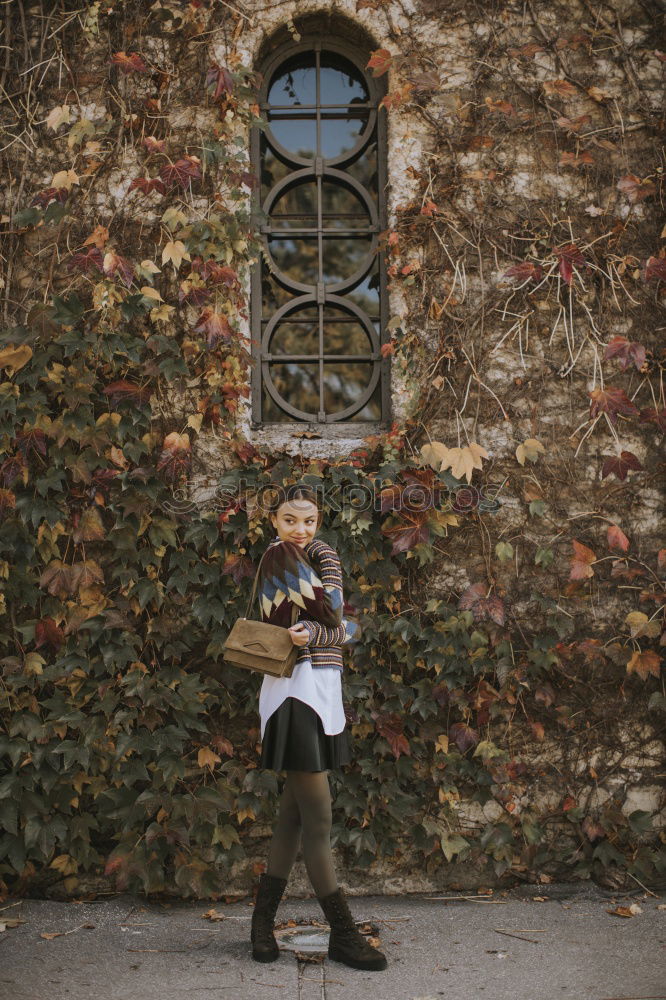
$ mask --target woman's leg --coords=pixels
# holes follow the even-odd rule
[[[270,845],[267,866],[267,874],[287,879],[299,850],[301,837],[301,821],[299,807],[293,793],[289,779],[289,771],[279,802],[279,817],[273,832],[272,840]]]
[[[327,771],[316,772],[288,771],[288,784],[299,809],[302,830],[303,856],[307,872],[317,897],[327,896],[338,888],[331,847],[330,836],[332,820],[332,805]]]

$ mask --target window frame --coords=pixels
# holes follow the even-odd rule
[[[380,420],[360,420],[340,418],[330,414],[307,420],[292,414],[285,408],[285,420],[273,421],[260,419],[262,389],[269,360],[263,356],[262,262],[260,258],[252,267],[250,282],[250,320],[252,356],[250,428],[254,430],[292,430],[296,427],[315,429],[329,437],[357,436],[363,430],[364,436],[383,431],[391,426],[391,377],[390,358],[382,356],[380,348],[391,340],[388,332],[389,306],[385,249],[378,248],[375,253],[379,278],[379,357],[375,356],[372,380],[377,370],[380,386],[381,416]],[[302,35],[298,42],[291,41],[280,45],[266,55],[257,68],[263,77],[257,98],[261,115],[266,112],[269,85],[274,74],[281,64],[304,52],[330,51],[350,61],[362,75],[368,89],[370,103],[376,116],[377,234],[387,231],[387,160],[388,152],[386,118],[378,104],[387,91],[385,77],[375,78],[365,68],[371,54],[339,37],[331,37],[322,31]],[[261,130],[256,126],[251,129],[250,142],[251,168],[260,181],[252,194],[253,225],[260,234],[267,254],[266,227],[259,224],[258,211],[261,207]],[[323,171],[345,169],[334,162],[324,164]],[[297,294],[277,310],[275,316],[296,300]],[[290,164],[290,174],[296,174],[304,166]],[[314,176],[318,168],[315,161],[311,165]],[[316,111],[317,117],[325,105],[319,104]],[[332,291],[327,293],[327,298],[337,294]],[[316,294],[316,287],[308,292]]]

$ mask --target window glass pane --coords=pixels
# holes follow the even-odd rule
[[[378,263],[377,258],[369,274],[351,290],[345,293],[344,297],[352,301],[364,311],[368,317],[372,319],[379,316],[380,305],[379,298],[379,286]]]
[[[324,275],[323,279],[325,283],[338,283],[352,276],[361,265],[371,246],[371,236],[362,237],[334,238],[325,237],[323,241],[323,265]]]
[[[381,379],[377,383],[370,398],[361,410],[354,414],[352,419],[356,421],[376,421],[381,419]]]
[[[304,158],[310,159],[314,158],[316,151],[316,119],[306,115],[286,112],[278,112],[268,115],[269,125],[269,130],[279,144],[289,153]]]
[[[367,102],[369,98],[368,91],[362,73],[348,60],[336,54],[329,52],[322,52],[320,66],[320,98],[322,104],[343,104],[355,102]]]
[[[372,376],[373,367],[371,363],[354,362],[340,363],[324,363],[324,398],[325,412],[333,414],[340,411],[358,400],[369,384]],[[373,412],[372,398],[363,409]],[[377,414],[369,419],[379,419]]]
[[[269,349],[272,354],[308,354],[319,355],[319,342],[317,309],[315,306],[310,312],[314,312],[314,317],[308,318],[305,310],[293,314],[294,318],[279,324],[272,336]]]
[[[262,159],[261,182],[262,186],[261,191],[261,201],[263,202],[270,189],[286,176],[293,171],[293,167],[287,164],[282,160],[277,157],[262,134],[261,143],[261,155]]]
[[[319,396],[318,379],[319,363],[286,362],[284,363],[269,363],[269,370],[276,388],[280,395],[293,406],[311,413],[315,420],[319,409]],[[273,416],[265,419],[280,419]],[[271,406],[271,411],[275,413],[275,407]],[[267,398],[272,398],[266,393]]]
[[[369,226],[371,221],[365,204],[353,190],[334,182],[322,182],[322,203],[323,225],[328,228],[356,228]]]
[[[272,226],[282,228],[290,228],[317,227],[317,185],[315,181],[309,181],[294,186],[285,192],[274,204],[270,214]]]
[[[368,192],[376,198],[377,192],[377,176],[376,141],[373,139],[357,157],[350,163],[345,165],[344,171],[364,186]]]
[[[351,150],[357,143],[366,126],[368,118],[368,111],[354,111],[350,108],[348,113],[321,113],[321,155],[327,159],[335,157]]]
[[[277,267],[288,277],[303,284],[314,285],[319,280],[318,249],[318,240],[310,238],[283,238],[275,237],[268,240],[269,250]]]
[[[282,105],[316,104],[316,64],[314,52],[300,54],[282,63],[276,72],[271,82],[268,92],[268,103]]]
[[[371,350],[371,344],[367,332],[359,321],[354,317],[339,314],[340,318],[336,321],[327,319],[324,320],[324,353],[328,355],[333,354],[369,354]]]

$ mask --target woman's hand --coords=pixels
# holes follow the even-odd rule
[[[288,629],[292,639],[293,644],[297,646],[304,646],[308,644],[310,640],[310,631],[301,623],[296,623]]]

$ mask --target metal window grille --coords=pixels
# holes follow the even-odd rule
[[[384,116],[377,107],[384,92],[383,82],[365,72],[368,56],[342,42],[320,36],[308,36],[273,53],[260,68],[263,79],[258,101],[268,128],[252,130],[251,151],[253,167],[260,181],[254,204],[262,236],[263,256],[253,269],[251,299],[252,345],[252,427],[305,421],[320,425],[350,425],[370,431],[389,425],[390,367],[380,348],[386,342],[387,298],[384,252],[378,248],[378,234],[385,230],[386,144]]]

